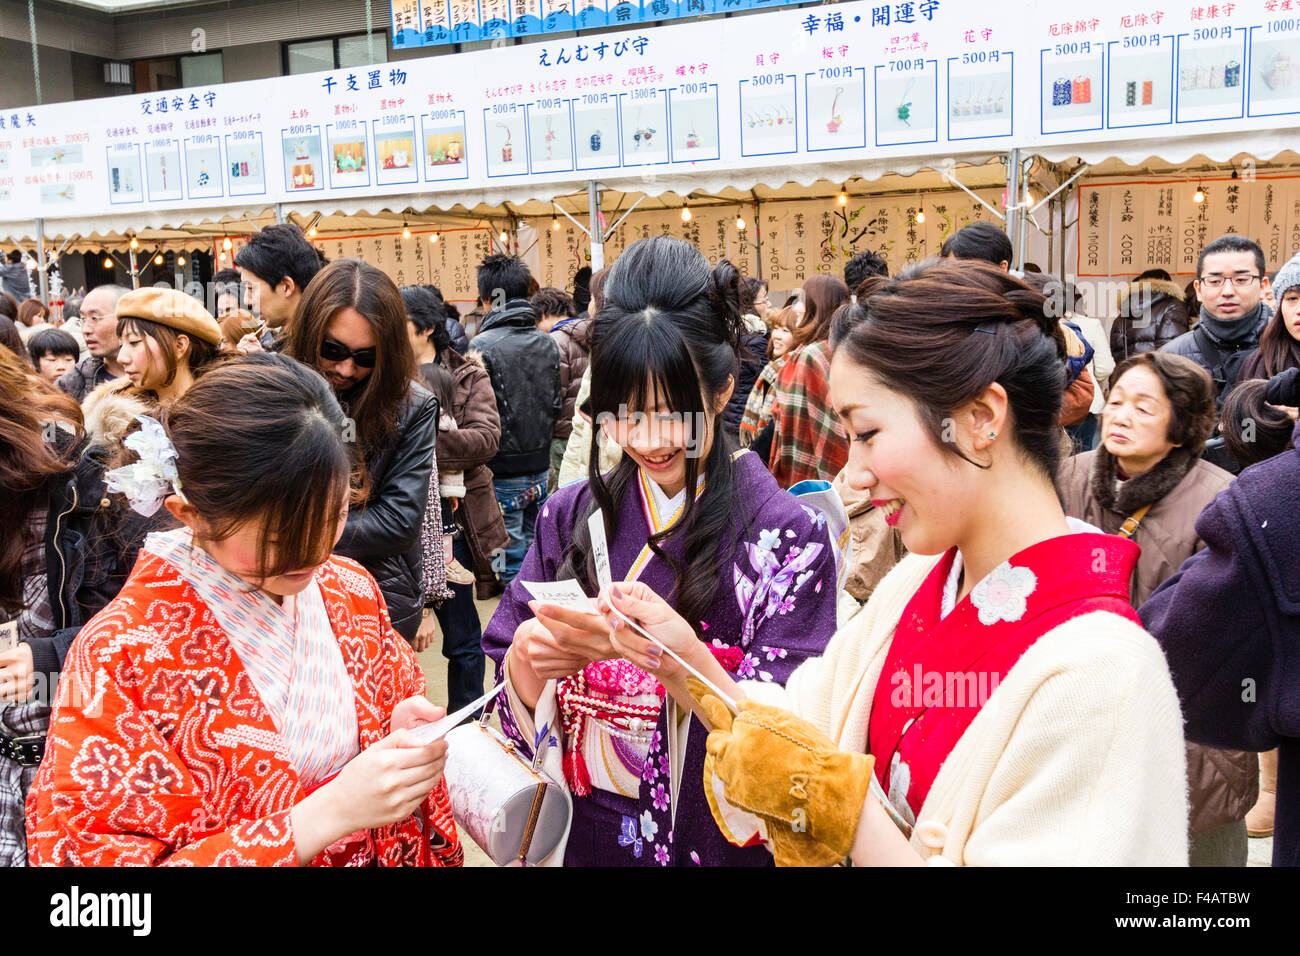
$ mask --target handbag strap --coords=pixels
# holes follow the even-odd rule
[[[1148,503],[1135,511],[1127,517],[1117,532],[1118,535],[1127,539],[1131,539],[1136,532],[1142,520],[1150,509],[1153,503]]]

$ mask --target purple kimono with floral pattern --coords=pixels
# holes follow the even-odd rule
[[[780,488],[757,456],[746,451],[735,460],[736,486],[730,535],[720,554],[730,549],[712,610],[703,624],[705,638],[717,646],[739,648],[723,654],[734,662],[735,679],[783,682],[804,659],[821,655],[836,628],[836,558],[823,515]],[[727,841],[714,823],[703,792],[702,773],[707,732],[696,716],[691,717],[675,814],[669,796],[668,707],[660,706],[656,731],[641,773],[638,799],[595,787],[587,797],[574,797],[574,816],[564,860],[566,866],[769,865],[772,857],[764,846],[738,848]],[[521,581],[555,581],[573,528],[591,498],[586,481],[564,487],[547,500],[536,524],[535,540],[517,577],[507,589],[482,639],[485,652],[496,664],[497,680],[502,680],[502,663],[517,627],[532,616],[526,602],[531,598]],[[609,554],[614,580],[624,580],[642,552],[651,531],[640,482],[632,482],[620,508]],[[636,577],[661,595],[669,595],[675,578],[669,565],[652,557]],[[530,755],[534,743],[518,730],[504,691],[499,706],[503,728]],[[680,560],[684,550],[680,539],[669,539],[664,549]]]

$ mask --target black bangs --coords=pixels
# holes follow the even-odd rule
[[[599,422],[601,416],[646,412],[664,405],[669,411],[694,417],[704,412],[699,374],[686,341],[668,316],[653,309],[642,313],[611,318],[605,328],[598,328],[592,355],[592,377],[590,409],[593,420]],[[597,325],[601,325],[603,316],[597,316]]]

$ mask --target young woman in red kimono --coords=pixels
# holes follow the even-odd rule
[[[1131,542],[1067,520],[1052,485],[1063,438],[1057,422],[1065,377],[1063,342],[1043,297],[1000,270],[976,261],[946,261],[921,267],[854,308],[848,331],[834,353],[830,378],[832,401],[851,438],[848,483],[870,494],[909,552],[818,658],[805,661],[782,688],[735,681],[689,641],[690,628],[649,590],[635,584],[610,598],[739,703],[737,716],[700,684],[691,695],[681,668],[666,653],[656,671],[671,695],[696,704],[711,725],[704,784],[716,822],[733,843],[761,836],[782,864],[1034,864],[1186,865],[1184,761],[1180,709],[1163,655],[1128,604],[1128,585],[1138,551]],[[655,671],[654,647],[613,617],[612,641],[630,660]]]
[[[213,370],[169,409],[166,429],[148,418],[132,441],[141,461],[108,475],[110,489],[123,490],[142,513],[164,504],[184,527],[149,536],[120,595],[82,628],[69,653],[59,685],[47,748],[27,804],[29,854],[33,865],[460,865],[461,852],[441,776],[446,744],[416,746],[404,732],[443,714],[424,698],[424,679],[406,642],[394,630],[375,580],[357,563],[329,555],[346,521],[351,469],[340,408],[324,378],[282,355],[256,355]]]

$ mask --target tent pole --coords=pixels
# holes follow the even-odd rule
[[[588,182],[588,191],[590,226],[589,233],[591,240],[591,268],[594,273],[604,268],[603,230],[600,225],[600,197],[598,183],[594,180]]]
[[[279,224],[283,224],[285,221],[282,204],[277,202],[274,206],[275,223]]]
[[[39,297],[42,302],[48,304],[48,281],[43,218],[36,218],[38,257],[38,265]]]
[[[140,271],[138,267],[136,250],[128,248],[129,273],[133,290],[139,288],[139,277]]]
[[[1007,211],[1006,220],[1013,258],[1017,258],[1017,250],[1019,246],[1019,238],[1022,227],[1019,210],[1020,178],[1020,148],[1012,148],[1007,159]],[[1013,269],[1018,267],[1017,262],[1013,261],[1008,265]]]
[[[759,197],[751,189],[751,195],[753,199],[753,220],[756,267],[755,275],[758,279],[763,280],[762,232],[760,222],[761,211]]]

